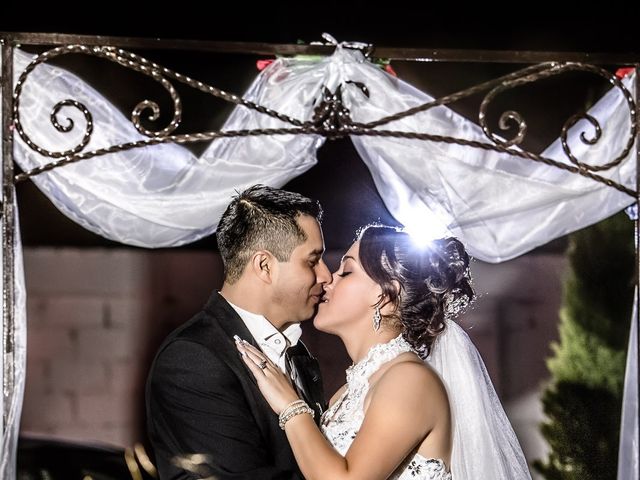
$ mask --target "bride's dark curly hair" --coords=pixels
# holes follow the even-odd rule
[[[385,303],[391,303],[394,307],[393,312],[383,319],[401,327],[405,338],[423,358],[427,357],[435,340],[445,329],[444,319],[454,317],[468,306],[475,297],[469,273],[469,257],[463,245],[458,239],[451,237],[434,240],[424,247],[417,246],[408,233],[393,227],[374,225],[364,228],[359,234],[359,255],[361,264],[368,275],[382,287],[383,296],[376,306],[382,307]]]

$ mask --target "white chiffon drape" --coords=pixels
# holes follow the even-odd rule
[[[372,174],[381,197],[392,214],[408,227],[414,224],[440,224],[462,240],[474,257],[490,262],[506,261],[560,236],[606,218],[633,203],[630,196],[581,176],[506,154],[429,141],[355,136],[352,141]],[[146,247],[170,247],[192,242],[215,231],[217,223],[233,192],[257,182],[280,187],[313,166],[323,138],[315,135],[279,135],[215,140],[199,158],[181,145],[159,145],[97,157],[36,176],[32,179],[62,212],[92,231],[119,242]],[[332,56],[321,59],[278,59],[260,73],[244,97],[300,120],[309,120],[325,86],[332,92],[342,85],[343,100],[355,121],[368,122],[434,99],[365,60],[359,52],[338,47]],[[69,97],[88,105],[94,117],[94,133],[86,150],[142,139],[127,118],[88,84],[59,68],[40,64],[26,81],[21,102],[21,116],[27,132],[40,145],[51,150],[62,150],[79,142],[84,122],[78,111],[67,107],[62,112],[76,121],[75,135],[58,133],[46,120],[55,103]],[[621,93],[611,90],[589,111],[603,125],[603,136],[596,145],[586,148],[576,137],[584,131],[591,132],[581,122],[571,130],[569,143],[582,161],[597,165],[616,157],[629,135],[629,113]],[[383,128],[430,133],[487,142],[479,126],[442,106],[391,123]],[[292,127],[287,123],[243,107],[236,107],[222,130]],[[14,154],[17,163],[26,170],[48,163],[52,160],[28,149],[16,135]],[[627,159],[605,174],[626,186],[635,185],[635,157],[633,148]],[[559,139],[542,154],[563,162]],[[21,72],[31,57],[17,50],[15,73]],[[362,82],[370,92],[369,98],[347,81]]]
[[[391,213],[408,227],[429,225],[444,228],[461,239],[474,257],[490,262],[509,260],[555,238],[597,222],[632,204],[632,197],[578,175],[507,154],[429,141],[361,136],[351,138],[359,154],[371,172],[380,195]],[[234,193],[256,182],[279,187],[316,165],[316,152],[325,139],[316,135],[281,135],[214,140],[200,157],[178,144],[158,145],[96,157],[41,174],[31,179],[61,212],[89,230],[120,243],[152,248],[187,244],[215,232],[219,218]],[[434,100],[431,96],[390,75],[365,59],[360,52],[338,46],[333,55],[323,58],[279,58],[260,73],[243,97],[300,120],[309,120],[325,86],[332,92],[342,85],[343,100],[354,121],[367,122]],[[62,151],[80,142],[86,120],[74,108],[64,107],[61,115],[74,119],[76,127],[70,134],[60,134],[47,120],[54,104],[69,97],[85,104],[93,114],[94,132],[85,151],[143,139],[125,116],[89,84],[67,71],[51,65],[38,65],[23,87],[20,112],[25,131],[39,145],[49,150]],[[580,122],[569,131],[569,143],[580,161],[600,165],[618,156],[629,133],[629,111],[620,92],[611,89],[589,111],[601,124],[604,133],[597,145],[585,147],[577,138],[584,129],[589,137],[589,127]],[[442,106],[396,121],[380,128],[445,135],[488,143],[479,126]],[[225,123],[223,130],[292,127],[284,122],[243,107],[236,107]],[[14,135],[14,160],[25,171],[53,161],[29,149],[18,135]],[[625,160],[602,175],[635,189],[635,148]],[[22,296],[16,295],[17,350],[24,352],[26,321]],[[15,443],[7,444],[7,432],[17,432],[21,394],[12,429],[5,429],[1,464],[6,467],[15,457]],[[14,54],[14,81],[34,56],[17,49]],[[561,162],[565,158],[558,139],[541,154]],[[24,384],[24,356],[17,355],[16,383]],[[16,244],[16,289],[21,288],[20,242]],[[371,93],[368,98],[357,86],[346,82],[362,82]],[[624,81],[632,89],[634,75]]]
[[[14,268],[13,277],[13,285],[5,285],[4,289],[13,288],[13,306],[11,314],[13,318],[13,339],[12,346],[13,354],[4,355],[5,361],[13,361],[13,383],[9,379],[5,384],[4,367],[0,370],[0,377],[4,386],[4,395],[0,396],[0,405],[3,418],[2,442],[0,446],[0,479],[17,479],[16,458],[20,420],[23,402],[26,373],[26,353],[27,329],[26,306],[26,290],[20,234],[18,212],[16,207],[14,218],[15,232],[13,255]],[[6,307],[5,303],[6,299],[5,295],[0,295],[0,311],[4,312]],[[4,264],[4,257],[2,249],[0,249],[0,258]]]
[[[315,165],[315,152],[321,141],[318,136],[289,136],[217,139],[199,158],[178,144],[163,144],[93,158],[34,177],[33,181],[63,213],[89,230],[118,242],[144,247],[170,247],[192,242],[214,232],[219,218],[234,192],[259,182],[278,187]],[[88,84],[66,71],[45,64],[35,69],[25,84],[20,109],[24,127],[35,143],[49,150],[65,150],[79,143],[85,123],[84,118],[76,108],[63,108],[62,113],[74,120],[76,127],[70,134],[61,134],[46,120],[53,105],[67,98],[72,98],[86,105],[93,115],[94,131],[86,151],[144,139],[126,117]],[[255,82],[245,96],[261,103],[266,94],[279,111],[306,118],[313,107],[302,95],[289,95],[297,87],[287,85],[286,80],[277,82],[278,89],[269,88],[269,83]],[[242,108],[236,108],[226,122],[224,129],[283,127],[284,123]],[[24,171],[48,163],[52,160],[30,150],[16,135],[14,158]],[[21,73],[31,57],[17,50],[15,74]]]
[[[632,315],[625,374],[623,400],[618,458],[617,480],[639,480],[640,470],[640,456],[638,402],[638,331],[637,327],[638,309],[638,289],[636,288]]]

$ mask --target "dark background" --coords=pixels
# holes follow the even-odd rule
[[[0,31],[51,32],[117,36],[281,43],[320,41],[324,30],[340,40],[366,41],[378,46],[471,49],[563,51],[629,53],[640,51],[637,26],[640,8],[617,5],[605,12],[583,9],[563,13],[560,4],[520,3],[509,8],[398,2],[377,5],[359,2],[283,2],[255,7],[248,4],[168,4],[164,7],[123,2],[33,5],[22,4],[10,5],[0,20]],[[356,228],[371,221],[396,223],[384,206],[367,171],[349,140],[328,141],[318,154],[318,165],[283,187],[319,199],[326,210],[324,228],[328,248],[342,249],[350,243]],[[494,113],[513,108],[523,113],[529,124],[529,133],[524,146],[538,153],[559,135],[561,126],[571,115],[587,107],[604,93],[608,85],[590,75],[576,74],[553,80],[504,96]],[[59,213],[30,181],[17,186],[24,245],[121,246],[88,232]],[[240,95],[247,88],[257,73],[255,62],[259,56],[183,52],[137,51],[164,65]],[[392,62],[400,78],[437,97],[526,66],[512,64]],[[148,97],[154,86],[132,78],[131,74],[103,64],[68,61],[62,65],[84,77],[128,115],[137,102]],[[219,127],[232,107],[222,102],[184,90],[181,94],[184,102],[184,119],[178,133],[203,131]],[[451,105],[456,111],[476,121],[481,96]],[[215,238],[211,237],[181,248],[215,248]],[[562,249],[564,240],[550,243],[545,249]],[[207,144],[189,146],[195,152],[202,152]],[[125,80],[128,88],[111,88]],[[609,65],[613,72],[620,65]]]

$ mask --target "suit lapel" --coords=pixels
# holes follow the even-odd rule
[[[257,346],[255,341],[244,323],[237,313],[216,290],[212,295],[203,310],[204,319],[211,327],[205,330],[207,338],[202,338],[202,341],[216,351],[220,359],[225,362],[240,381],[249,405],[256,420],[256,425],[265,439],[275,442],[273,448],[279,451],[285,449],[291,462],[296,464],[285,436],[278,426],[278,417],[273,412],[261,393],[253,375],[242,359],[236,347],[233,336],[237,335]]]
[[[204,309],[205,313],[220,326],[225,335],[218,335],[218,338],[211,339],[210,345],[214,345],[225,352],[224,358],[226,362],[236,373],[249,377],[253,384],[257,386],[257,382],[251,372],[242,359],[235,345],[234,335],[236,335],[252,344],[258,348],[257,343],[244,323],[238,314],[220,294],[217,290],[211,296]]]

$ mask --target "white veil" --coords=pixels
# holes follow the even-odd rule
[[[454,431],[451,469],[453,480],[470,480],[474,479],[493,480],[516,480],[531,479],[526,460],[512,427],[499,400],[480,354],[464,330],[454,320],[445,320],[446,329],[436,340],[427,361],[440,375],[447,389],[453,418]]]

